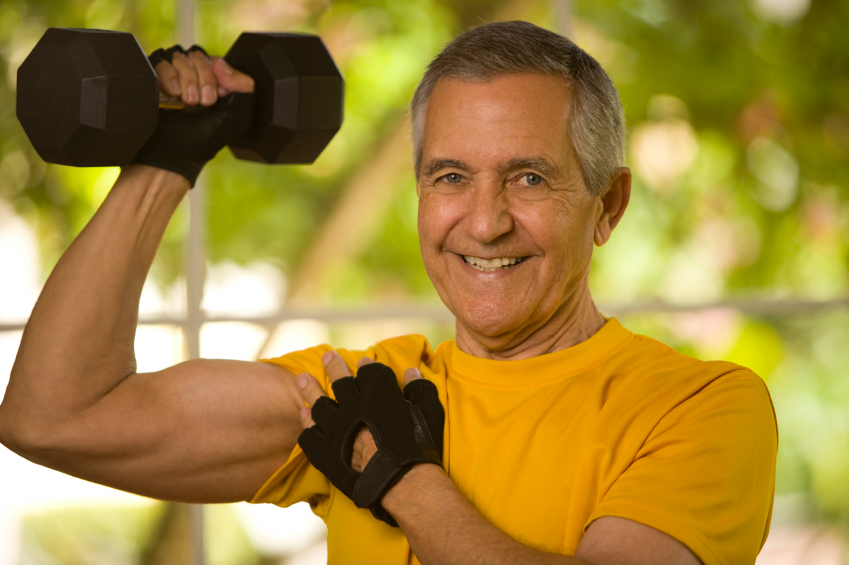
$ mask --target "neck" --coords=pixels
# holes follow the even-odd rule
[[[494,336],[485,335],[469,328],[457,320],[457,346],[464,352],[478,357],[496,360],[520,360],[555,352],[577,345],[595,335],[604,325],[605,321],[592,300],[588,286],[584,286],[581,291],[570,295],[549,318],[539,323]]]

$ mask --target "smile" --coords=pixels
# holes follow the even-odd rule
[[[485,272],[508,269],[512,266],[520,263],[526,259],[526,257],[510,257],[487,259],[477,257],[467,256],[464,255],[463,258],[467,265],[471,266],[476,269]]]

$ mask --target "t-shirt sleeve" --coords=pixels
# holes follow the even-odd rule
[[[254,503],[270,503],[284,507],[303,501],[308,502],[316,515],[326,519],[336,491],[325,476],[311,465],[299,445],[296,444],[286,463],[271,476],[249,502]],[[275,364],[287,369],[296,375],[305,372],[309,373],[315,377],[324,391],[333,397],[329,381],[325,373],[321,359],[323,354],[332,349],[327,344],[262,361]],[[373,350],[359,352],[338,350],[351,371],[356,365],[356,361],[362,356],[374,356]]]
[[[608,490],[585,525],[585,530],[595,520],[606,515],[631,519],[667,533],[686,545],[707,565],[725,565],[753,563],[768,534],[775,483],[775,464],[778,437],[774,412],[766,386],[760,378],[747,370],[740,368],[718,378],[670,410],[656,425],[638,452],[633,462]]]

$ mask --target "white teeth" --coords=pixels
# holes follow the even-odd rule
[[[523,261],[524,257],[510,257],[487,259],[470,256],[463,256],[466,263],[482,271],[487,272],[507,268]]]

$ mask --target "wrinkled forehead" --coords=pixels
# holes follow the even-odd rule
[[[468,153],[491,157],[500,156],[503,160],[536,158],[543,155],[552,160],[562,160],[570,150],[569,127],[570,89],[565,79],[534,73],[500,74],[487,80],[473,81],[454,78],[443,78],[435,85],[423,117],[420,151],[417,170],[421,173],[427,161],[438,159],[456,159],[458,153]]]
[[[500,73],[487,76],[449,76],[441,78],[435,83],[425,104],[413,118],[419,119],[426,125],[433,108],[448,104],[460,106],[468,109],[490,104],[497,100],[513,105],[517,109],[533,109],[546,112],[557,112],[568,116],[571,106],[570,82],[564,77],[548,75],[532,72]]]

